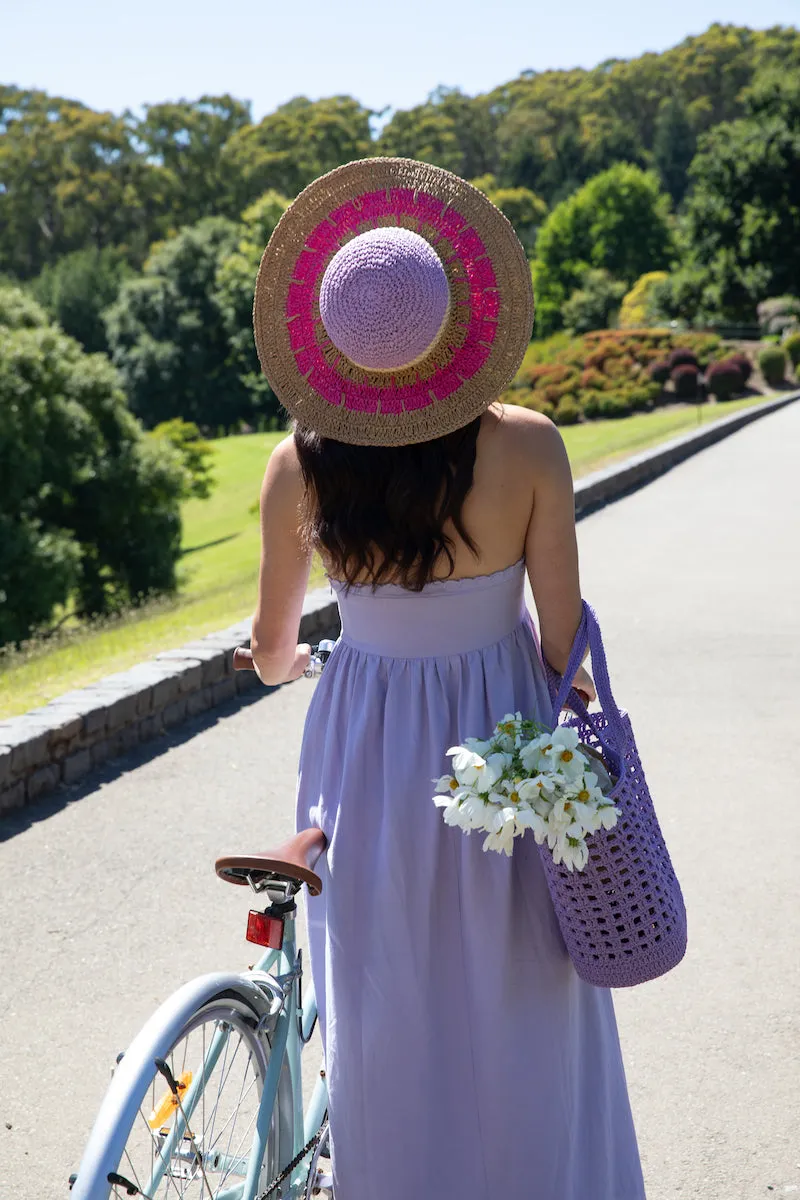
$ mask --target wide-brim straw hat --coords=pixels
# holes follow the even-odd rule
[[[275,229],[261,260],[254,299],[254,333],[261,366],[282,405],[300,426],[345,443],[388,446],[422,442],[453,432],[478,416],[511,384],[532,335],[534,305],[529,263],[511,224],[483,193],[445,169],[408,159],[376,158],[351,162],[310,183],[290,206]]]

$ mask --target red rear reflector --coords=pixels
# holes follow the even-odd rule
[[[259,945],[275,949],[282,949],[284,925],[283,919],[270,916],[266,913],[250,910],[248,918],[246,940]]]

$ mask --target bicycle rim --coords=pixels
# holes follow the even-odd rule
[[[223,996],[210,1001],[189,1019],[163,1058],[179,1091],[177,1100],[169,1080],[153,1066],[153,1077],[129,1133],[108,1195],[115,1200],[139,1195],[150,1200],[239,1200],[250,1160],[256,1120],[267,1068],[268,1044],[256,1031],[257,1016],[240,998]],[[277,1104],[259,1177],[259,1187],[278,1170],[280,1159],[280,1123]]]

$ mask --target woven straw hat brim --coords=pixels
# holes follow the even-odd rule
[[[529,262],[511,224],[484,194],[447,170],[408,159],[374,158],[349,163],[310,183],[287,210],[274,230],[261,261],[256,284],[253,315],[255,340],[262,369],[282,405],[301,426],[346,443],[368,445],[404,445],[438,438],[467,424],[482,413],[508,387],[517,372],[532,334],[534,304]],[[477,296],[490,315],[477,322],[489,340],[476,340],[459,314],[469,318],[469,301],[458,300],[453,319],[463,323],[454,329],[456,350],[433,346],[430,361],[418,363],[408,372],[363,372],[330,344],[319,317],[318,296],[322,267],[342,245],[367,228],[400,225],[424,235],[441,257],[455,297]],[[345,393],[325,396],[317,389],[321,351],[327,355],[321,369],[332,379],[330,363],[357,395],[345,402]],[[317,344],[298,346],[297,298],[313,314],[314,334],[305,338]],[[459,374],[459,353],[470,336],[481,365],[466,375]],[[432,223],[414,215],[417,200],[431,208],[431,197],[442,212]],[[354,214],[365,196],[373,197],[372,213],[354,229]],[[330,214],[349,213],[350,225],[342,230]],[[467,261],[470,238],[482,251],[474,261]],[[456,232],[449,237],[438,228],[448,222]],[[449,395],[437,382],[449,373]],[[380,215],[375,216],[375,194],[382,193]],[[484,276],[490,280],[485,287],[474,282]],[[440,364],[453,363],[449,372]]]

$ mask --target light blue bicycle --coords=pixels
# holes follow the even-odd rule
[[[322,1069],[304,1112],[300,1058],[316,1024],[317,1008],[312,986],[303,987],[303,962],[295,937],[296,895],[304,883],[315,896],[323,886],[314,868],[327,843],[319,829],[306,829],[273,853],[224,857],[216,861],[216,873],[226,881],[250,887],[268,900],[266,909],[249,913],[247,938],[267,949],[252,969],[242,973],[216,973],[200,977],[182,987],[155,1012],[120,1059],[89,1138],[77,1175],[71,1178],[72,1200],[107,1200],[111,1197],[140,1197],[151,1200],[282,1200],[333,1196],[329,1164],[326,1079]],[[323,643],[313,651],[312,669],[321,670],[333,644]],[[245,655],[235,665],[247,666]]]

